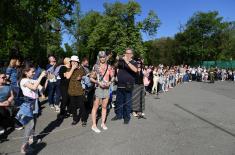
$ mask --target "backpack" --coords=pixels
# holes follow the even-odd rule
[[[86,90],[86,91],[90,91],[93,87],[94,85],[91,81],[89,75],[89,73],[87,74],[84,76],[83,76],[81,80],[82,88]],[[85,72],[86,72],[84,67],[82,66]]]

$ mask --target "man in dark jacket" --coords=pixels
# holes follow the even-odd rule
[[[115,109],[116,116],[113,119],[112,117],[112,121],[119,120],[123,118],[124,120],[124,124],[128,124],[130,120],[131,107],[132,103],[132,93],[135,82],[135,78],[137,71],[137,63],[131,58],[133,57],[133,53],[132,49],[128,48],[125,51],[124,56],[122,57],[118,57],[118,68],[117,77],[118,81],[117,86],[117,99]]]

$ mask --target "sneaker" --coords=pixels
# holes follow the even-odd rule
[[[25,127],[21,126],[15,126],[15,129],[18,130],[18,131],[23,129]]]
[[[50,108],[52,109],[56,108],[52,105],[50,105]]]
[[[86,127],[87,123],[88,122],[83,121],[82,123],[82,127]]]
[[[5,128],[4,130],[1,126],[0,129],[0,135],[1,135],[5,133]]]
[[[124,120],[124,124],[127,124],[125,125],[129,124],[130,120]]]
[[[116,116],[112,118],[111,121],[121,120],[121,118],[119,118]]]
[[[96,127],[92,127],[91,129],[95,132],[98,133],[102,132]]]
[[[60,109],[59,106],[55,106],[55,112],[60,113]]]
[[[72,125],[76,125],[78,122],[79,121],[74,121],[70,124]]]
[[[102,125],[101,123],[101,128],[104,130],[108,130],[107,126],[106,125]]]

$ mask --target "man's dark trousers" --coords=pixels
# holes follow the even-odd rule
[[[129,121],[130,119],[131,108],[132,102],[132,92],[130,91],[126,91],[126,89],[124,88],[118,88],[117,90],[117,94],[116,98],[117,98],[115,109],[115,111],[117,118],[122,119],[122,117],[125,121]]]

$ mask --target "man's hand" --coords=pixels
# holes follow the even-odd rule
[[[73,70],[77,68],[78,66],[79,65],[75,62],[72,62],[72,68]]]
[[[129,62],[129,61],[124,55],[123,59],[127,65]]]
[[[79,82],[82,78],[82,76],[78,76],[77,79]]]

